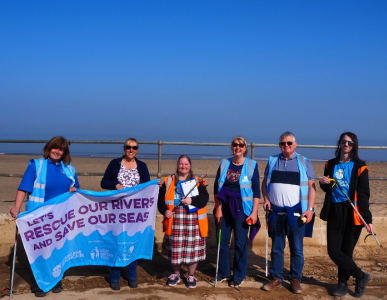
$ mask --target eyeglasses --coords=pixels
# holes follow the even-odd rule
[[[344,140],[340,140],[340,144],[343,145],[345,145],[347,142],[349,147],[350,145],[351,147],[355,144],[354,143],[353,141]]]
[[[138,146],[133,146],[125,145],[125,149],[128,150],[133,149],[134,150],[138,150]]]
[[[290,146],[294,143],[290,141],[287,142],[280,142],[281,147],[282,146],[285,146],[287,144],[289,146]]]
[[[232,146],[235,147],[239,146],[240,148],[244,148],[245,146],[245,144],[233,143],[232,142]]]

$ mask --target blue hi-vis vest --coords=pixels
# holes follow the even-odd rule
[[[307,175],[306,170],[305,160],[308,160],[305,157],[296,153],[296,156],[298,164],[298,168],[300,172],[300,201],[302,213],[306,212],[308,207],[308,179]],[[269,159],[269,172],[267,178],[267,191],[269,194],[270,188],[271,175],[275,165],[282,153],[278,155],[270,156]]]
[[[47,172],[47,159],[42,158],[38,159],[34,159],[36,170],[36,178],[33,185],[33,189],[30,195],[26,204],[26,210],[28,211],[33,209],[45,201],[45,192]],[[65,174],[72,182],[71,187],[75,186],[75,177],[74,179],[75,169],[70,165],[65,165],[62,160],[61,163],[62,167]]]
[[[246,158],[245,158],[243,166],[241,171],[241,175],[239,181],[240,188],[243,208],[244,213],[248,216],[252,213],[253,203],[253,197],[252,184],[251,180],[256,166],[257,165],[256,161]],[[226,178],[227,172],[231,162],[232,158],[226,159],[222,159],[220,166],[220,175],[218,183],[218,193],[221,189],[222,188]]]

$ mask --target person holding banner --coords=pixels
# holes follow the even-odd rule
[[[60,135],[51,139],[43,148],[43,157],[39,159],[31,159],[17,192],[14,206],[10,212],[13,218],[17,218],[26,194],[29,193],[29,197],[26,204],[26,211],[30,211],[39,206],[40,204],[67,192],[75,192],[79,187],[78,180],[73,166],[71,166],[71,158],[67,140]],[[43,297],[47,294],[41,290],[33,277],[33,281],[31,287],[31,291],[38,297]],[[62,291],[62,282],[60,281],[52,290],[53,293],[58,293]]]
[[[122,157],[114,159],[109,163],[101,182],[101,186],[103,189],[114,190],[120,190],[128,187],[132,187],[150,181],[150,177],[147,164],[137,159],[136,156],[139,148],[137,140],[133,138],[128,138],[125,142],[123,148],[125,154]],[[127,266],[127,276],[130,288],[138,288],[137,277],[137,261],[134,261]],[[110,267],[110,285],[112,290],[120,290],[120,283],[119,285],[121,267]]]
[[[219,266],[218,277],[211,280],[214,282],[231,281],[229,286],[238,287],[244,282],[246,276],[248,253],[248,236],[250,225],[255,226],[258,220],[258,209],[260,198],[260,189],[258,165],[256,161],[245,158],[248,152],[246,139],[242,136],[237,136],[232,140],[231,147],[233,157],[222,161],[218,169],[214,185],[215,217],[221,229],[219,261],[222,262]],[[230,241],[232,228],[234,230],[235,248],[233,268],[233,277],[231,277],[230,258]]]
[[[353,260],[353,254],[355,246],[360,236],[363,227],[364,225],[369,233],[373,232],[372,215],[369,209],[369,200],[370,194],[369,179],[368,175],[369,171],[365,162],[358,157],[358,138],[354,133],[348,132],[344,132],[339,138],[335,154],[335,158],[326,162],[324,173],[320,180],[320,187],[326,193],[323,207],[320,216],[322,220],[327,221],[327,241],[328,253],[333,262],[338,266],[338,283],[336,288],[333,293],[334,296],[345,296],[348,290],[348,286],[347,282],[352,275],[356,280],[355,297],[361,297],[365,292],[366,286],[370,279],[370,275],[362,271]],[[331,184],[330,178],[334,178],[341,186],[347,195],[354,203],[360,213],[367,224],[364,224],[356,213],[343,193],[335,184]]]
[[[210,198],[203,180],[190,194],[190,189],[184,190],[183,183],[193,180],[198,183],[201,178],[194,175],[190,158],[186,155],[181,155],[178,159],[176,173],[173,175],[165,177],[165,181],[160,189],[158,201],[158,210],[164,217],[164,229],[166,236],[166,243],[168,259],[172,263],[173,273],[168,277],[167,286],[176,286],[180,281],[180,270],[183,263],[188,265],[188,269],[187,288],[195,288],[197,280],[194,275],[199,261],[205,260],[206,256],[206,238],[208,235],[208,223],[206,206],[209,199]]]

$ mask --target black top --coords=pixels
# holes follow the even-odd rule
[[[355,193],[357,190],[357,201],[358,209],[363,218],[367,224],[372,224],[372,215],[369,209],[369,200],[370,194],[368,170],[367,169],[362,172],[360,176],[358,176],[358,172],[361,167],[366,166],[365,162],[359,161],[355,161],[351,175],[350,184],[350,195],[347,196],[354,202],[355,197]],[[321,211],[320,218],[325,221],[327,221],[330,210],[330,205],[332,197],[332,184],[320,184],[320,188],[326,193],[323,207]],[[324,171],[324,176],[329,176],[329,178],[334,178],[333,174],[335,165],[339,162],[336,158],[335,159],[329,160],[326,165]],[[352,210],[352,206],[348,206]]]

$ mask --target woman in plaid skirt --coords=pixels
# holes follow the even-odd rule
[[[208,224],[206,207],[209,197],[204,181],[191,193],[198,195],[184,198],[179,182],[193,179],[199,182],[200,178],[194,176],[191,166],[191,159],[186,155],[181,155],[177,161],[176,175],[167,176],[159,192],[158,205],[159,212],[164,215],[164,229],[166,237],[167,254],[173,268],[173,273],[168,277],[167,286],[176,286],[180,281],[180,272],[182,263],[188,265],[188,271],[187,286],[190,288],[196,288],[196,279],[194,275],[198,262],[206,259],[206,238],[208,234]],[[197,208],[193,211],[189,212],[189,204]]]

